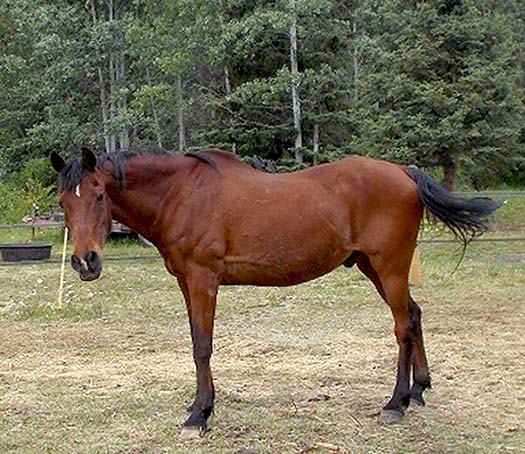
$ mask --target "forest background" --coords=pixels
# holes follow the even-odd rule
[[[79,147],[89,145],[101,153],[122,149],[183,151],[214,147],[231,150],[247,160],[254,155],[275,161],[283,172],[359,154],[423,167],[450,188],[512,188],[525,186],[525,0],[215,0],[0,0],[0,222],[19,222],[35,202],[43,211],[53,207],[57,181],[48,164],[48,155],[55,150],[67,158],[78,154]]]

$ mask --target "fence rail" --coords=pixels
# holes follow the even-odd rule
[[[132,255],[128,256],[105,256],[104,259],[105,262],[112,262],[135,261],[139,261],[143,260],[148,261],[160,260],[163,258],[159,255]],[[61,259],[57,257],[53,257],[49,259],[44,261],[28,261],[6,262],[0,261],[0,267],[5,266],[35,265],[48,264],[56,264],[61,263]]]
[[[44,222],[46,223],[29,223],[7,224],[0,224],[0,230],[7,229],[30,228],[30,229],[43,228],[60,228],[64,227],[64,222],[48,222],[50,223]]]
[[[0,224],[0,230],[15,229],[42,229],[64,228],[64,222],[41,222],[29,223],[7,224]],[[497,197],[525,197],[525,191],[457,191],[457,195],[468,197],[482,197],[486,196]],[[124,261],[156,260],[161,259],[160,255],[129,255],[125,256],[106,256],[104,260],[117,262]],[[520,242],[525,241],[525,237],[481,237],[472,239],[473,242],[499,243],[506,242]],[[30,265],[46,263],[60,263],[60,259],[54,257],[44,262],[27,261],[21,262],[4,262],[0,261],[0,266]],[[452,238],[418,238],[418,244],[447,243],[458,243],[458,239]]]

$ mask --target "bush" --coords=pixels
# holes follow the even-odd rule
[[[0,181],[0,223],[20,223],[24,216],[31,214],[32,204],[34,203],[40,208],[39,213],[45,213],[50,211],[56,202],[55,184],[56,178],[47,159],[43,158],[36,158],[28,161],[20,172],[3,181]]]
[[[31,202],[29,202],[24,191],[13,182],[0,182],[0,222],[5,224],[16,223],[20,223],[24,215],[31,213]]]

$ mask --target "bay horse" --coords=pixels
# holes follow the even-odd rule
[[[421,326],[421,309],[411,297],[408,282],[409,268],[425,208],[448,227],[465,244],[486,229],[486,217],[500,206],[500,202],[485,198],[463,199],[446,191],[422,171],[415,168],[357,156],[291,173],[271,174],[253,169],[231,153],[212,149],[185,155],[138,155],[128,152],[118,152],[99,158],[89,149],[83,147],[81,157],[66,163],[56,152],[51,155],[52,166],[59,174],[59,201],[64,211],[66,224],[72,233],[73,243],[72,266],[85,282],[98,278],[102,268],[102,247],[113,219],[125,224],[152,242],[163,257],[167,270],[177,278],[185,301],[190,325],[197,382],[196,396],[182,430],[184,436],[203,435],[214,404],[214,388],[210,364],[217,293],[220,285],[288,286],[312,280],[342,265],[349,267],[356,265],[373,284],[392,312],[395,334],[399,348],[396,381],[392,396],[380,413],[380,420],[387,423],[400,421],[410,403],[424,405],[423,393],[431,384]]]

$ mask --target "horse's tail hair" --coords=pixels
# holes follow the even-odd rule
[[[486,197],[479,197],[468,199],[458,196],[448,191],[441,186],[430,177],[422,171],[414,167],[406,167],[405,172],[417,183],[417,190],[419,198],[427,210],[431,214],[441,221],[451,230],[455,237],[463,243],[463,253],[472,239],[480,235],[487,230],[487,217],[506,202],[494,200]]]

